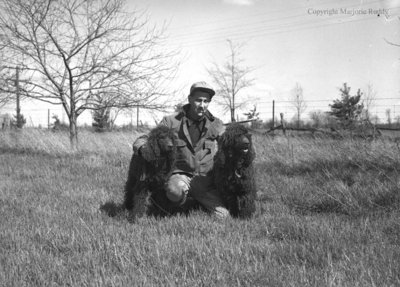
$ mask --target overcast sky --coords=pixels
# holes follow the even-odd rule
[[[358,88],[365,90],[367,83],[372,84],[377,93],[375,105],[372,111],[383,119],[387,108],[392,109],[393,117],[400,116],[400,48],[389,44],[385,40],[400,44],[400,0],[364,0],[320,1],[292,0],[286,1],[271,0],[127,0],[128,9],[147,10],[150,21],[158,25],[167,24],[165,47],[179,51],[183,59],[172,88],[177,89],[176,102],[185,101],[191,84],[196,81],[203,80],[212,83],[206,71],[212,62],[223,63],[230,53],[226,39],[230,39],[235,43],[244,44],[241,54],[244,65],[255,69],[250,76],[255,79],[254,86],[245,91],[242,96],[250,98],[247,110],[240,111],[240,117],[256,103],[262,120],[271,118],[271,101],[276,100],[276,113],[284,112],[290,120],[294,112],[289,103],[291,92],[297,82],[301,85],[308,108],[305,117],[312,109],[328,110],[331,102],[340,96],[338,89],[345,81],[352,89],[351,94],[355,94]],[[223,114],[213,102],[210,109],[226,122],[229,118],[228,114]],[[90,115],[86,115],[79,122],[90,120]]]

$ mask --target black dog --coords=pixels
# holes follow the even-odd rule
[[[253,162],[255,155],[253,147],[251,135],[245,126],[235,123],[228,125],[222,136],[218,139],[218,151],[214,160],[214,173],[216,186],[223,200],[225,205],[233,217],[247,218],[252,216],[255,211],[256,190],[255,173]]]
[[[125,196],[124,203],[125,207],[133,213],[135,217],[140,217],[144,215],[161,215],[167,213],[172,213],[176,210],[171,206],[171,202],[166,198],[164,187],[174,168],[176,155],[176,140],[173,131],[167,127],[163,126],[159,126],[151,130],[148,136],[146,147],[142,149],[140,154],[135,153],[132,157],[129,168],[128,177],[125,187]]]
[[[197,204],[195,203],[178,206],[167,198],[165,189],[165,185],[172,173],[175,167],[176,155],[176,137],[173,130],[164,126],[158,126],[150,131],[146,147],[141,149],[140,155],[135,153],[132,157],[129,168],[128,177],[125,187],[125,195],[124,204],[126,209],[130,211],[134,218],[141,217],[145,215],[160,216],[172,215],[178,213],[186,213],[193,209],[197,208]]]

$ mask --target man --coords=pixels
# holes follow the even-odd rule
[[[188,98],[188,104],[184,105],[181,112],[163,118],[160,124],[173,129],[177,137],[177,159],[176,168],[166,185],[166,194],[169,200],[178,205],[183,205],[188,195],[195,199],[205,208],[219,217],[222,218],[229,216],[229,212],[223,205],[220,196],[216,190],[211,172],[213,167],[213,159],[217,149],[217,137],[223,133],[225,129],[221,120],[213,116],[208,110],[208,106],[216,92],[206,82],[197,82],[191,86]],[[146,148],[146,136],[137,139],[133,145],[134,152],[141,152],[141,150]]]

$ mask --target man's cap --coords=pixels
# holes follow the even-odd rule
[[[199,90],[208,93],[212,98],[215,94],[215,91],[211,88],[212,87],[205,82],[203,81],[199,82],[197,82],[192,85],[190,89],[190,93],[189,96],[191,96],[195,91]]]

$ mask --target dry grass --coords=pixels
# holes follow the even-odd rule
[[[131,152],[131,143],[137,134],[123,133],[94,134],[81,131],[79,152],[70,152],[66,134],[34,130],[27,130],[20,133],[0,133],[0,285],[9,286],[270,286],[400,286],[400,152],[395,144],[387,141],[367,142],[346,140],[255,137],[257,152],[257,174],[259,193],[256,216],[250,220],[233,220],[219,221],[201,212],[185,217],[179,216],[161,219],[145,218],[131,224],[119,207]]]
[[[54,132],[50,130],[42,129],[25,129],[21,130],[16,130],[0,132],[0,149],[19,152],[44,153],[61,155],[64,154],[71,154],[72,152],[70,148],[69,136],[68,132]],[[116,132],[94,133],[87,130],[80,130],[78,136],[78,142],[79,148],[78,152],[85,153],[99,153],[103,154],[108,153],[130,153],[132,150],[132,146],[133,140],[140,134],[136,132]]]

